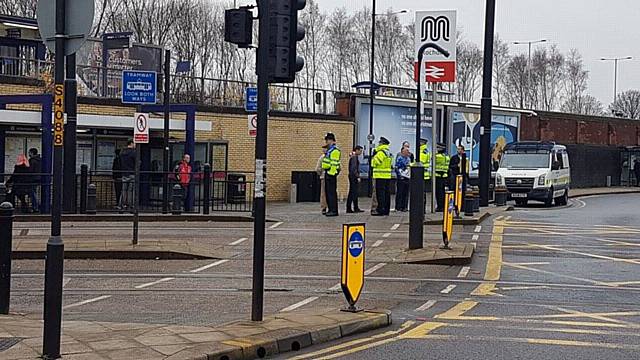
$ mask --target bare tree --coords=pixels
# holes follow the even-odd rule
[[[341,91],[346,90],[348,81],[346,76],[348,64],[349,47],[353,38],[352,23],[350,17],[348,16],[345,8],[338,8],[333,11],[327,24],[326,33],[326,41],[327,47],[326,52],[326,56],[323,63],[328,85],[333,91]]]
[[[577,113],[584,113],[585,109],[585,105],[584,101],[587,100],[585,93],[587,89],[587,84],[589,76],[588,71],[584,69],[584,63],[581,55],[576,49],[572,49],[567,56],[565,63],[565,69],[564,94],[565,100],[562,106],[562,110],[566,112]]]
[[[496,104],[500,107],[505,99],[504,100],[506,89],[507,73],[511,57],[508,43],[503,40],[497,34],[494,41],[493,70],[493,88]]]
[[[315,0],[310,0],[301,15],[300,21],[305,28],[306,34],[304,39],[300,44],[299,50],[305,61],[302,76],[296,76],[298,83],[306,87],[315,89],[324,82],[321,76],[321,64],[324,59],[322,52],[324,41],[326,21],[326,15],[321,12],[317,3]],[[304,99],[307,110],[310,111],[309,96],[305,96]]]
[[[599,116],[604,115],[604,107],[602,103],[598,99],[591,95],[584,95],[582,101],[581,100],[582,106],[581,114]]]
[[[379,77],[384,83],[391,84],[401,84],[404,65],[403,60],[403,53],[402,48],[408,45],[409,42],[397,14],[388,9],[384,16],[379,16],[377,20],[376,44],[377,46],[376,53]]]
[[[506,91],[505,95],[508,106],[515,107],[524,108],[528,93],[528,77],[527,73],[528,61],[527,56],[522,54],[523,55],[517,55],[512,58],[507,68],[505,81]]]
[[[564,57],[555,45],[548,49],[543,48],[535,51],[532,58],[531,65],[531,76],[532,86],[529,87],[532,92],[530,94],[532,101],[529,106],[548,111],[556,109],[558,105],[562,88],[561,84],[564,76]]]
[[[37,0],[4,0],[0,2],[0,14],[33,18],[35,17]]]
[[[457,43],[457,93],[459,101],[473,101],[481,84],[481,80],[483,61],[483,57],[482,52],[477,44],[464,40]]]
[[[629,90],[623,92],[618,95],[616,101],[610,105],[609,110],[615,115],[620,114],[625,117],[632,119],[640,119],[640,90]]]

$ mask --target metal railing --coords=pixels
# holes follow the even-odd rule
[[[249,87],[255,87],[256,83],[244,81],[189,76],[182,74],[172,74],[171,90],[172,94],[172,101],[176,103],[192,103],[213,106],[243,108],[245,89]],[[330,90],[286,85],[282,84],[274,84],[269,87],[271,102],[271,109],[289,112],[300,112],[324,114],[335,114],[335,99],[334,92]],[[120,98],[122,94],[122,68],[108,68],[79,64],[77,68],[77,75],[80,80],[78,94],[82,96],[108,98]],[[48,61],[31,59],[17,58],[2,56],[0,60],[0,75],[38,79],[52,79],[54,63]],[[158,89],[162,89],[161,74],[158,74]]]

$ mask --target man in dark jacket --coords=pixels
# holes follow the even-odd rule
[[[36,148],[32,148],[28,151],[29,157],[29,166],[30,172],[34,174],[31,179],[31,183],[29,187],[29,196],[31,200],[32,208],[33,212],[39,212],[39,203],[37,195],[37,190],[41,182],[41,175],[42,171],[41,166],[41,158]]]
[[[359,166],[360,168],[359,156],[361,156],[363,150],[363,146],[358,145],[354,147],[354,148],[349,160],[348,169],[349,167],[349,172],[348,176],[349,180],[349,190],[346,207],[346,213],[358,213],[363,212],[358,205],[360,175]]]
[[[114,184],[116,203],[118,207],[122,193],[122,172],[121,160],[120,156],[121,150],[116,148],[115,152],[115,156],[112,165],[112,177]]]
[[[135,184],[135,176],[136,154],[135,145],[131,139],[127,143],[127,147],[120,153],[120,162],[122,178],[122,193],[119,204],[119,209],[124,209],[133,206],[133,192]]]

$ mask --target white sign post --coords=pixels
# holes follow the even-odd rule
[[[149,144],[149,130],[148,113],[135,113],[134,120],[134,143],[139,144]]]

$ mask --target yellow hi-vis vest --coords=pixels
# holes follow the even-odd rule
[[[431,177],[431,154],[428,149],[427,144],[425,144],[420,146],[420,150],[419,159],[422,164],[423,164],[424,168],[424,179],[428,181]]]
[[[341,158],[341,150],[336,146],[334,145],[328,149],[322,162],[322,169],[324,169],[328,175],[333,176],[337,176],[340,171],[341,166],[340,162]]]
[[[380,145],[375,149],[376,153],[371,161],[371,166],[373,169],[373,179],[391,179],[392,167],[392,156],[389,150],[389,145]]]
[[[447,177],[448,173],[449,164],[450,160],[449,156],[441,153],[437,153],[435,157],[435,165],[436,177]]]

